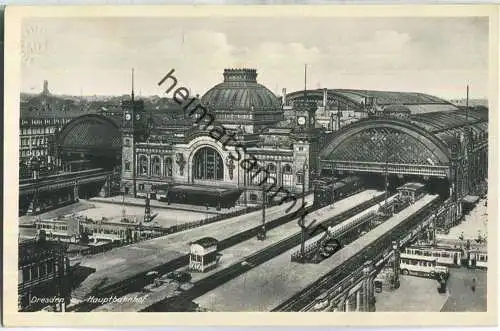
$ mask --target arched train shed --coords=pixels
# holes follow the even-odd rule
[[[121,139],[120,122],[116,118],[95,114],[90,114],[78,117],[67,123],[60,131],[57,135],[56,147],[60,158],[59,162],[65,165],[81,162],[90,162],[91,167],[99,167],[111,169],[120,164],[121,156]]]
[[[476,184],[487,178],[488,160],[488,109],[477,109],[466,112],[462,110],[415,114],[403,119],[384,117],[357,121],[332,135],[319,153],[320,172],[324,175],[331,175],[340,173],[377,174],[387,174],[395,178],[403,179],[416,176],[428,180],[436,180],[449,195],[456,197],[463,197],[470,193]]]

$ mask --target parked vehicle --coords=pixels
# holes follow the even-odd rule
[[[400,265],[401,273],[405,275],[411,275],[427,277],[435,278],[438,277],[448,278],[449,274],[449,271],[447,267],[438,265],[435,257],[431,257],[419,255],[414,255],[402,253],[400,257]]]
[[[183,271],[173,271],[167,276],[170,280],[171,279],[178,281],[180,283],[184,283],[189,282],[192,278],[191,274],[187,272]]]

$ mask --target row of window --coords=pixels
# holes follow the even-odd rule
[[[401,264],[412,265],[417,266],[430,267],[434,266],[434,263],[430,261],[425,261],[409,259],[402,258],[401,260]]]
[[[72,118],[44,118],[40,119],[21,119],[21,125],[44,125],[65,124],[72,120],[70,119]]]
[[[46,145],[48,142],[48,137],[34,137],[30,138],[22,138],[20,139],[20,143],[21,147],[28,146],[33,146]]]
[[[28,150],[21,150],[20,153],[20,157],[24,157],[39,156],[47,156],[48,154],[48,150],[46,149],[32,149]]]
[[[22,268],[22,271],[19,272],[19,283],[36,280],[42,278],[49,276],[57,269],[53,261],[47,261],[49,262],[44,262]]]
[[[148,164],[147,156],[140,156],[138,160],[138,174],[140,175],[163,176],[171,177],[173,174],[173,160],[169,157],[165,158],[163,164],[163,173],[162,171],[161,160],[159,156],[154,156],[151,160],[150,164]],[[125,171],[131,171],[131,165],[130,161],[125,161]]]
[[[44,229],[56,231],[61,231],[61,232],[69,230],[67,225],[49,224],[43,224],[38,223],[37,225],[37,229]]]
[[[196,173],[200,174],[194,178],[213,177],[210,175],[203,175],[204,167],[200,167],[205,164],[213,164],[213,167],[221,169],[223,162],[219,155],[213,153],[209,150],[203,150],[202,153],[196,153],[194,160],[195,168],[195,175]],[[141,155],[138,161],[139,174],[146,176],[151,168],[151,175],[156,176],[161,176],[161,159],[157,156],[152,157],[150,165],[148,166],[147,156]],[[164,170],[163,174],[167,176],[172,176],[172,159],[168,157],[164,159]],[[282,168],[282,174],[288,175],[292,174],[292,166],[289,164],[285,164]],[[266,168],[267,173],[276,173],[277,169],[276,164],[269,163]],[[130,172],[130,161],[125,161],[125,169]],[[198,167],[200,171],[196,171]]]
[[[444,251],[429,251],[411,250],[407,250],[408,253],[411,254],[424,256],[435,257],[451,258],[452,256],[452,254],[448,252]]]
[[[26,128],[21,128],[20,131],[21,136],[27,135],[42,134],[52,134],[55,132],[55,128],[53,127],[30,127]]]
[[[194,254],[190,254],[190,260],[194,262],[203,262],[204,265],[209,264],[215,262],[217,258],[217,253],[215,252],[213,252],[208,254],[203,256],[204,257]]]

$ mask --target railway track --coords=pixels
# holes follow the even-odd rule
[[[169,298],[155,303],[142,311],[165,311],[165,308],[172,307],[176,307],[186,305],[196,298],[218,287],[224,283],[243,274],[253,268],[272,259],[273,258],[299,245],[301,240],[301,233],[300,231],[295,234],[264,248],[229,266],[195,283],[193,287],[183,292],[180,297]],[[367,201],[320,223],[323,227],[333,226],[342,222],[356,215],[360,212],[384,200],[384,196],[380,196]]]
[[[367,261],[375,261],[379,259],[383,256],[386,247],[390,247],[393,241],[403,238],[405,233],[412,230],[417,227],[421,219],[430,215],[439,205],[440,198],[415,214],[405,221],[404,221],[390,231],[367,246],[363,248],[360,252],[353,256],[339,267],[334,269],[329,273],[318,280],[310,286],[276,307],[271,311],[280,312],[295,312],[300,311],[323,293],[354,273]]]
[[[94,295],[99,297],[114,296],[119,297],[132,292],[139,291],[150,282],[144,276],[151,271],[155,271],[164,274],[188,265],[189,263],[189,253],[168,262],[160,266],[138,274],[126,280],[106,288],[97,288],[88,293],[88,296]],[[254,227],[243,232],[239,233],[220,241],[218,245],[220,251],[230,247],[257,236],[261,229],[261,224]],[[291,221],[297,217],[293,214],[286,214],[274,220],[266,223],[266,229],[273,229]],[[83,301],[68,309],[74,311],[89,311],[101,305],[100,303],[92,303]],[[312,203],[304,209],[308,213],[312,211],[316,208]],[[77,299],[84,300],[84,298]]]

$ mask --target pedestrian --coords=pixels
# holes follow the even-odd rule
[[[473,292],[475,292],[476,286],[476,280],[474,277],[472,281],[472,286],[471,288]]]

